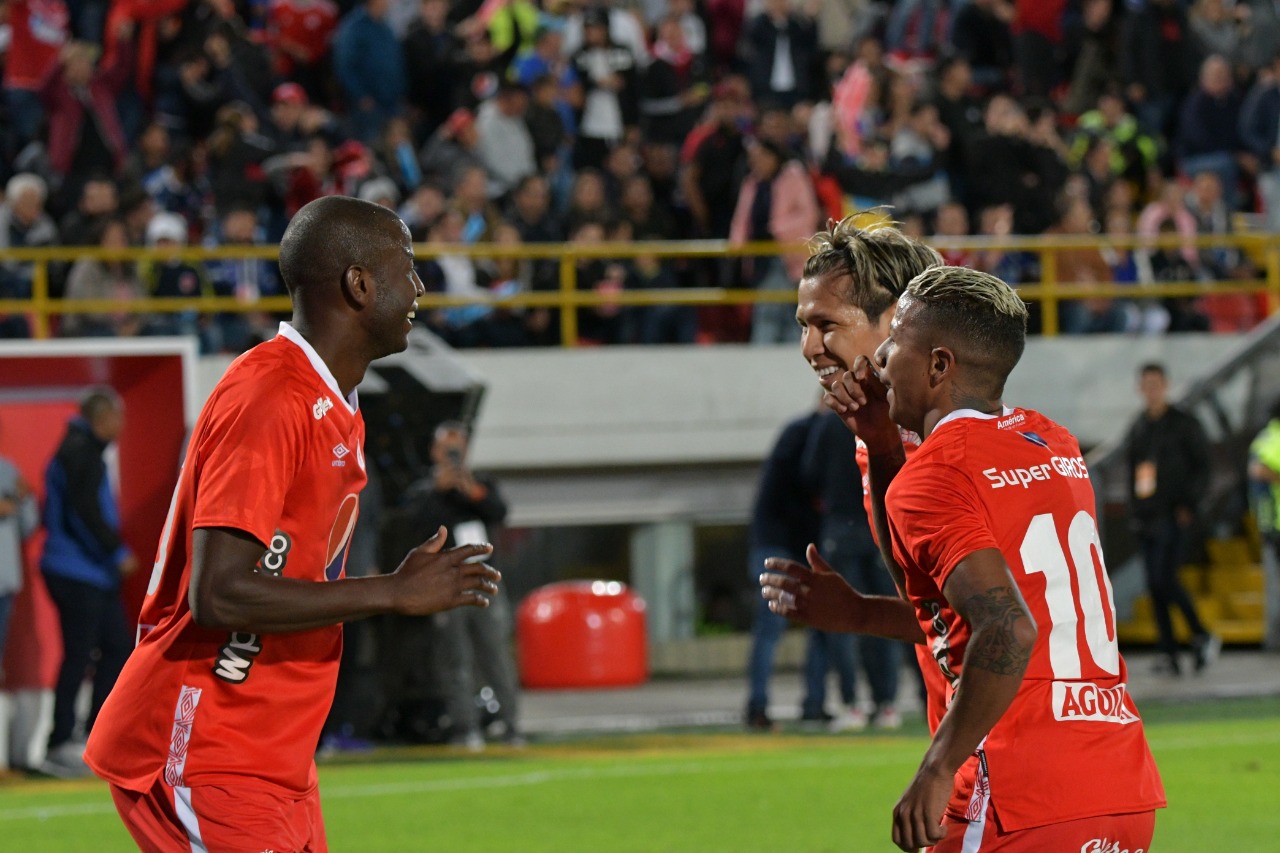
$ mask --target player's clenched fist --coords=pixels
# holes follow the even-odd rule
[[[442,526],[436,534],[409,553],[394,574],[398,584],[396,599],[397,611],[404,615],[425,615],[461,606],[489,606],[489,596],[497,593],[501,574],[482,560],[492,553],[492,544],[472,544],[443,549],[447,532]]]

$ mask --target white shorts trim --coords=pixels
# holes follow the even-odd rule
[[[191,789],[187,787],[173,787],[175,812],[187,834],[192,853],[207,853],[207,849],[204,845],[198,820],[191,801]]]

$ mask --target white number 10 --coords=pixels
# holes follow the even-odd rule
[[[1081,678],[1080,647],[1077,628],[1077,599],[1073,594],[1071,577],[1074,572],[1078,594],[1079,614],[1083,617],[1085,642],[1096,665],[1109,674],[1119,674],[1119,652],[1114,634],[1107,626],[1116,624],[1112,587],[1106,572],[1099,533],[1091,515],[1082,509],[1072,520],[1067,533],[1069,556],[1064,551],[1052,513],[1037,515],[1031,521],[1020,548],[1024,569],[1029,574],[1044,573],[1046,583],[1045,597],[1052,624],[1049,637],[1050,661],[1055,679]]]

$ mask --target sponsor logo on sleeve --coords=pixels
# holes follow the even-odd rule
[[[333,401],[327,396],[318,398],[313,406],[312,411],[314,419],[319,420],[323,418],[333,407]]]
[[[1052,703],[1054,716],[1057,721],[1085,721],[1127,724],[1138,722],[1140,718],[1126,705],[1126,684],[1118,684],[1112,687],[1102,687],[1091,682],[1055,681],[1052,685]]]
[[[218,678],[231,683],[239,684],[247,679],[254,660],[263,649],[259,635],[243,632],[232,632],[227,642],[221,649],[213,671]]]

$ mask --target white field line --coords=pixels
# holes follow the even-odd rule
[[[322,798],[327,801],[391,795],[527,787],[562,781],[601,780],[658,776],[711,774],[734,771],[723,762],[688,761],[655,763],[627,763],[467,778],[422,780],[398,783],[329,786],[322,788]],[[821,757],[791,758],[782,753],[772,756],[781,760],[767,762],[768,767],[776,769],[834,768],[845,766],[861,767],[899,765],[903,762],[895,756],[868,756],[856,750],[848,750]],[[0,809],[0,822],[19,820],[45,820],[112,813],[116,810],[110,802],[72,804]],[[1235,745],[1266,745],[1280,743],[1280,730],[1262,735],[1228,735],[1212,738],[1181,738],[1165,740],[1157,736],[1151,745],[1156,753],[1175,750],[1202,749]]]

